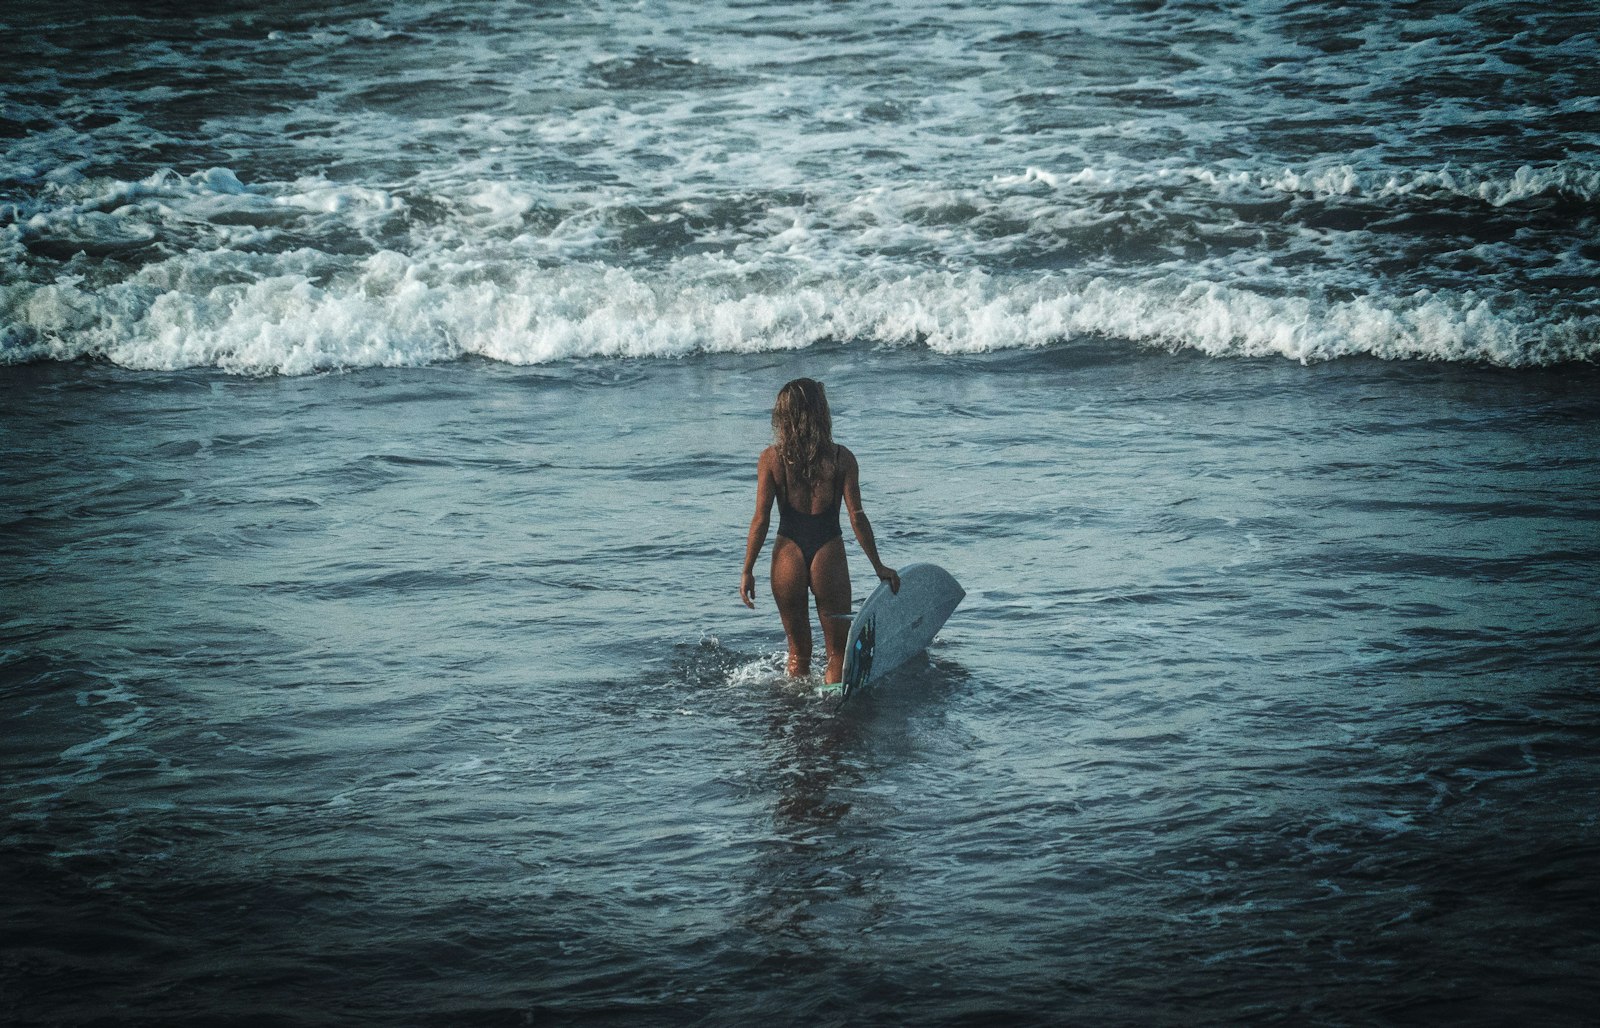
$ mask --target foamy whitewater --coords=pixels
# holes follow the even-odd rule
[[[1590,5],[1420,5],[1142,4],[814,5],[400,5],[381,17],[312,5],[167,23],[125,16],[14,15],[13,35],[31,41],[4,90],[6,149],[0,164],[1,360],[94,358],[138,369],[208,367],[253,374],[423,364],[476,355],[520,365],[599,355],[659,356],[801,347],[825,340],[960,352],[1055,345],[1094,336],[1221,355],[1279,355],[1304,361],[1356,354],[1525,366],[1594,359],[1600,352],[1600,290],[1593,215],[1600,197],[1600,101],[1588,72],[1600,59]]]
[[[1589,1025],[1600,1006],[1600,516],[1600,21],[1592,2],[646,2],[17,4],[0,8],[0,748],[0,1024],[23,1026],[406,1025]],[[756,613],[737,602],[738,573],[773,396],[800,374],[825,380],[886,560],[946,565],[968,595],[926,657],[844,706],[783,672],[783,635],[760,568]],[[849,540],[855,603],[876,584]]]

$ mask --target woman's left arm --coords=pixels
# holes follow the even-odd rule
[[[756,509],[749,528],[740,591],[740,597],[745,606],[753,609],[755,588],[754,565],[766,539],[769,530],[771,509],[776,496],[774,473],[775,452],[769,446],[762,454],[758,464],[758,477]]]
[[[851,526],[859,544],[872,566],[877,577],[890,584],[892,593],[898,593],[900,581],[897,571],[882,562],[877,551],[875,538],[871,524],[863,509],[859,480],[859,466],[853,454],[847,449],[841,447],[845,473],[843,499]]]

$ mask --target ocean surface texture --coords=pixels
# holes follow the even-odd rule
[[[0,1022],[9,1026],[1018,1025],[1586,1025],[1600,1005],[1600,18],[1592,0],[1474,3],[1281,0],[539,3],[5,4],[0,124]],[[969,593],[927,656],[841,708],[811,680],[789,680],[762,562],[755,614],[736,598],[757,462],[777,388],[800,374],[825,380],[887,561],[945,565]],[[851,541],[857,603],[875,583]]]

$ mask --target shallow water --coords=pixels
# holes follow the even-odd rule
[[[0,557],[0,1021],[22,1025],[694,1023],[1587,1024],[1596,1005],[1600,550],[1600,103],[1593,4],[1240,2],[454,3],[11,6],[0,17],[13,46],[0,88]],[[887,560],[947,565],[969,594],[924,660],[844,707],[784,675],[777,615],[737,604],[737,573],[772,396],[799,374],[825,379]]]
[[[917,1021],[1103,1022],[1496,1023],[1529,1015],[1575,1024],[1594,996],[1597,681],[1596,378],[1592,370],[1541,373],[1355,360],[1314,366],[1139,352],[1109,343],[975,358],[836,347],[796,354],[510,368],[483,364],[268,380],[50,365],[13,369],[6,377],[6,863],[9,1014],[16,1023],[276,1021],[282,1023]],[[856,449],[886,558],[946,563],[970,592],[927,659],[843,708],[781,675],[781,631],[768,599],[754,616],[736,603],[736,576],[770,392],[802,370],[829,381],[840,437]]]

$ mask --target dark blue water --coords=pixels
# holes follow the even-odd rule
[[[18,46],[0,96],[0,1022],[22,1025],[407,1024],[1587,1024],[1598,1000],[1600,788],[1600,421],[1596,22],[1585,4],[923,4],[289,5],[176,12],[26,7],[0,16]],[[756,614],[737,603],[738,572],[773,395],[798,374],[825,380],[887,561],[946,565],[969,593],[925,659],[843,708],[783,673],[781,629],[762,580]],[[852,543],[857,599],[873,585]]]
[[[269,380],[47,366],[11,370],[6,386],[5,857],[9,1017],[19,1023],[206,1023],[259,1016],[282,1023],[836,1020],[1185,1022],[1500,1023],[1529,1013],[1575,1024],[1593,995],[1599,541],[1591,498],[1600,479],[1594,376],[1352,361],[1316,366],[1147,354],[1108,344],[979,359],[833,348],[765,360],[737,356],[510,369],[484,364]],[[926,660],[839,713],[808,684],[784,680],[776,614],[737,606],[736,575],[770,386],[803,370],[826,374],[889,560],[933,559],[958,571],[970,594]]]

